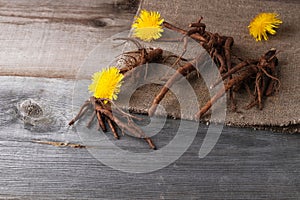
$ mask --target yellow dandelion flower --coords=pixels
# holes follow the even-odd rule
[[[150,41],[154,39],[154,40],[159,38],[163,35],[160,34],[163,32],[162,25],[164,19],[162,19],[159,13],[153,11],[141,10],[141,11],[138,17],[136,15],[136,19],[134,23],[132,24],[132,28],[134,28],[134,36],[141,39],[141,40],[149,42]]]
[[[278,17],[278,14],[274,13],[260,13],[251,21],[248,27],[249,29],[250,35],[252,35],[256,40],[257,41],[261,41],[263,36],[264,41],[265,40],[268,40],[267,32],[273,35],[277,33],[276,32],[274,29],[274,28],[278,28],[279,26],[282,22]]]
[[[104,98],[112,100],[116,100],[117,98],[117,94],[120,92],[121,82],[124,76],[121,74],[119,69],[115,67],[110,67],[108,68],[103,70],[99,72],[94,73],[92,77],[92,81],[93,81],[89,86],[88,88],[90,92],[93,92],[93,96],[96,98]]]

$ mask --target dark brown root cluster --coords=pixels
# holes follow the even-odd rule
[[[140,120],[141,119],[127,113],[126,113],[113,104],[113,102],[107,99],[98,99],[94,97],[90,97],[90,99],[85,102],[82,106],[77,116],[69,122],[70,127],[72,125],[85,114],[90,107],[92,107],[93,113],[90,120],[87,125],[88,129],[90,127],[95,118],[97,118],[99,128],[101,128],[103,132],[107,132],[107,125],[111,131],[116,139],[119,139],[118,128],[122,131],[123,135],[126,132],[133,134],[135,137],[143,139],[147,142],[152,149],[156,149],[155,145],[149,137],[147,137],[145,133],[134,123],[133,119]],[[112,110],[112,105],[114,105],[114,113]]]
[[[246,107],[246,109],[249,109],[256,105],[257,105],[261,111],[263,108],[263,98],[269,96],[277,90],[279,89],[280,83],[279,79],[277,77],[277,72],[276,67],[278,63],[278,60],[276,56],[276,49],[271,49],[257,60],[250,60],[244,61],[238,64],[226,73],[222,75],[222,79],[224,80],[228,77],[234,74],[230,80],[225,82],[225,87],[217,92],[196,114],[196,119],[201,118],[211,107],[214,103],[228,91],[232,89],[236,91],[240,89],[243,85],[249,95],[250,103]],[[217,83],[222,81],[218,80]],[[253,91],[252,93],[251,88]]]
[[[155,49],[151,48],[148,50],[141,45],[138,41],[132,38],[117,38],[114,40],[127,40],[132,42],[137,46],[138,50],[136,51],[132,51],[123,53],[121,59],[125,62],[124,66],[120,68],[120,73],[124,74],[125,76],[129,76],[130,74],[129,72],[138,66],[140,66],[147,63],[154,62],[160,62],[158,61],[162,59],[163,50],[159,48]]]
[[[167,22],[164,22],[164,27],[165,27],[178,32],[186,36],[188,36],[195,40],[199,42],[199,43],[209,54],[219,68],[220,73],[223,73],[227,71],[231,68],[231,48],[234,42],[233,38],[231,37],[225,36],[221,36],[217,33],[212,33],[208,31],[206,31],[206,26],[205,24],[201,22],[203,18],[202,17],[195,23],[191,23],[189,26],[189,30],[185,30],[177,27]]]
[[[212,33],[206,30],[206,25],[200,21],[203,19],[201,18],[195,23],[191,23],[189,26],[189,30],[185,30],[177,27],[167,22],[163,22],[165,27],[174,31],[178,32],[195,40],[207,51],[219,69],[222,79],[218,80],[211,88],[224,81],[225,87],[219,91],[195,114],[195,119],[200,119],[211,107],[214,103],[228,91],[232,111],[236,111],[236,105],[234,92],[236,92],[241,88],[245,88],[249,95],[251,101],[245,109],[249,109],[257,104],[260,110],[263,108],[263,98],[269,96],[279,89],[280,82],[277,76],[277,71],[276,67],[278,63],[278,60],[276,56],[276,50],[272,49],[267,52],[258,59],[250,59],[241,61],[237,64],[233,64],[231,56],[231,49],[234,42],[233,37],[221,36],[217,33]],[[192,71],[196,70],[195,62],[201,62],[201,56],[198,56],[195,60],[180,67],[173,76],[172,75],[154,99],[151,106],[148,111],[148,113],[151,117],[155,112],[158,105],[162,100],[172,85],[182,76],[186,76]]]

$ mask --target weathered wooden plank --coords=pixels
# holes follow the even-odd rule
[[[100,42],[114,34],[130,29],[130,25],[137,8],[138,1],[118,0],[110,1],[100,0],[89,0],[87,1],[75,0],[44,1],[40,0],[18,1],[12,1],[0,0],[0,38],[1,42],[0,55],[0,75],[34,76],[49,77],[53,77],[74,78],[77,71],[85,58],[94,47]]]
[[[300,164],[299,135],[276,134],[268,132],[243,129],[225,128],[217,144],[211,153],[203,159],[198,159],[198,152],[208,127],[202,124],[192,145],[177,161],[164,168],[151,173],[131,174],[112,169],[100,162],[91,155],[87,149],[77,149],[66,147],[58,147],[30,142],[34,139],[39,140],[63,141],[82,143],[78,129],[78,124],[73,128],[69,128],[65,125],[72,116],[72,89],[75,81],[70,81],[55,79],[15,77],[0,77],[0,194],[0,198],[50,199],[299,199],[300,176],[299,169]],[[20,117],[17,105],[31,98],[39,104],[50,121],[38,121],[32,126],[24,126],[24,122]],[[154,136],[153,138],[159,148],[163,148],[174,136],[180,121],[170,119],[160,134]],[[117,145],[130,151],[139,152],[149,152],[148,146],[142,141],[128,137],[122,137],[119,141],[112,141]],[[104,148],[104,142],[99,141],[98,148]],[[108,134],[109,139],[114,138]],[[191,130],[187,129],[186,134]]]

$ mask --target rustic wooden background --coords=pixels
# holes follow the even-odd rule
[[[197,136],[188,151],[174,163],[167,167],[151,173],[143,174],[127,173],[115,170],[103,164],[93,157],[86,148],[61,147],[37,143],[33,141],[55,141],[82,144],[76,128],[69,128],[66,123],[73,117],[72,100],[72,91],[75,81],[71,80],[87,54],[100,42],[118,32],[129,29],[138,5],[135,1],[126,1],[116,0],[112,1],[96,0],[43,1],[39,0],[17,1],[0,0],[0,136],[0,199],[196,199],[299,199],[300,176],[299,172],[300,154],[299,143],[300,135],[291,135],[244,129],[225,128],[218,143],[210,154],[202,159],[197,158],[199,149],[208,127],[201,124]],[[179,121],[168,119],[168,124],[159,135],[152,137],[159,148],[173,138]],[[138,151],[149,151],[147,145],[139,140],[128,137],[121,137],[120,141],[114,141],[118,146]],[[29,101],[38,103],[43,109],[42,118],[35,120],[22,111],[23,102]],[[108,134],[109,139],[113,140],[112,136]]]

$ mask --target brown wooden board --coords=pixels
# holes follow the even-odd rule
[[[78,69],[90,51],[102,41],[108,37],[121,31],[129,29],[138,5],[137,1],[116,0],[118,1],[92,0],[83,1],[81,0],[75,0],[44,1],[40,0],[18,1],[6,1],[0,1],[0,38],[1,42],[0,59],[0,75],[7,75],[47,77],[74,78]]]

